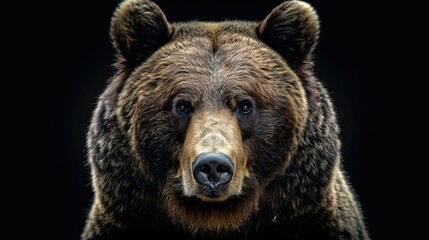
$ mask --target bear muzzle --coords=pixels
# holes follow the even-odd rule
[[[180,169],[177,176],[182,178],[183,194],[188,197],[195,197],[207,202],[221,202],[233,197],[241,195],[244,176],[248,175],[247,162],[247,157],[244,151],[240,128],[236,119],[231,112],[227,111],[203,111],[194,113],[188,127],[184,144],[183,151],[180,158]]]

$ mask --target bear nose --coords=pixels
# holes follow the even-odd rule
[[[192,165],[193,175],[196,181],[201,184],[208,186],[213,191],[217,190],[219,186],[227,183],[231,180],[233,171],[233,167],[232,163],[230,159],[227,155],[220,153],[203,153],[198,155],[196,159]]]

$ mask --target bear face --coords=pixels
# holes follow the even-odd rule
[[[334,184],[344,184],[339,168],[339,150],[338,131],[329,98],[311,74],[311,55],[318,38],[319,26],[317,15],[309,4],[298,1],[287,1],[277,7],[261,22],[226,21],[217,23],[209,22],[170,23],[156,4],[146,0],[127,0],[119,6],[112,20],[111,35],[117,53],[116,74],[100,98],[88,134],[89,161],[92,167],[93,185],[96,196],[84,235],[87,239],[113,229],[127,229],[149,218],[167,218],[171,228],[176,224],[191,233],[225,233],[260,225],[256,220],[263,208],[273,212],[263,223],[279,219],[290,222],[292,217],[326,208],[331,212]],[[334,221],[335,216],[328,216],[329,221]],[[330,227],[340,223],[325,223]]]
[[[237,27],[243,25],[232,22],[224,25],[202,24],[196,30],[186,26],[177,27],[174,39],[154,53],[127,81],[124,87],[124,95],[119,97],[119,101],[129,108],[132,116],[130,130],[136,152],[142,164],[158,183],[166,179],[163,191],[170,214],[191,226],[204,222],[201,227],[235,227],[248,218],[250,213],[257,210],[261,190],[269,181],[284,170],[305,118],[305,106],[304,91],[297,77],[280,56],[261,42],[246,36],[235,33]],[[204,205],[199,212],[194,210],[196,205]],[[200,37],[188,32],[201,32]],[[200,165],[200,161],[214,162]],[[193,202],[183,204],[186,200]],[[203,158],[208,154],[208,160]],[[228,218],[222,215],[234,216]],[[279,70],[271,71],[274,67]],[[255,26],[249,25],[249,29]]]

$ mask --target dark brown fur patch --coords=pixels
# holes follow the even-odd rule
[[[224,202],[204,202],[199,199],[182,197],[175,187],[170,185],[166,187],[162,193],[163,199],[164,207],[170,218],[174,222],[182,226],[193,234],[199,234],[220,235],[233,232],[240,231],[245,223],[248,221],[252,213],[257,213],[259,208],[259,203],[262,191],[256,183],[248,181],[243,190],[243,195],[231,198]],[[177,179],[170,179],[175,182],[181,181]]]

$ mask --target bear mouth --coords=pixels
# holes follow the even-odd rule
[[[195,197],[203,201],[210,202],[219,202],[226,201],[230,198],[237,198],[240,196],[231,196],[227,194],[227,186],[223,186],[215,189],[207,187],[202,187],[199,192],[201,192],[195,195]]]
[[[217,191],[215,192],[208,191],[194,196],[185,196],[179,186],[175,184],[167,184],[162,192],[164,209],[172,222],[180,224],[191,232],[205,232],[238,231],[244,224],[251,217],[252,213],[259,211],[259,205],[261,192],[255,179],[247,178],[241,195],[228,196]]]
[[[238,206],[241,202],[246,200],[248,198],[245,196],[237,196],[231,197],[226,200],[222,201],[207,201],[203,200],[199,197],[193,196],[194,197],[180,196],[176,198],[183,204],[183,205],[193,209],[195,211],[207,212],[212,211],[224,211],[229,212],[238,207]],[[205,197],[210,198],[209,196],[205,196]]]

